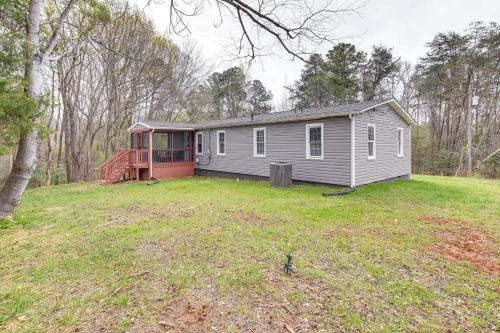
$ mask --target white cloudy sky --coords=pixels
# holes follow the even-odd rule
[[[368,52],[373,44],[383,44],[393,48],[395,55],[413,63],[426,52],[425,46],[438,32],[463,31],[472,21],[493,21],[500,22],[500,0],[367,0],[367,4],[359,10],[359,14],[344,17],[335,33],[337,37],[358,36],[345,40]],[[216,70],[221,71],[231,65],[238,65],[238,63],[229,63],[230,55],[225,51],[231,35],[239,33],[237,25],[226,19],[221,27],[215,29],[214,25],[217,15],[208,5],[201,15],[188,21],[191,32],[188,38],[196,44],[206,59],[217,66]],[[293,61],[285,55],[281,57],[266,57],[253,64],[249,71],[252,78],[260,79],[273,93],[275,103],[279,103],[285,91],[283,87],[286,83],[290,84],[299,77],[303,64],[298,60]],[[168,0],[156,0],[157,4],[144,8],[145,0],[129,0],[145,10],[146,16],[153,20],[160,31],[167,31],[168,21]],[[330,45],[322,45],[319,51],[323,53],[332,47]],[[186,38],[174,37],[175,40],[181,40]]]

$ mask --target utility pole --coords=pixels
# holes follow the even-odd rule
[[[472,175],[472,150],[471,146],[472,142],[472,123],[471,125],[472,119],[472,105],[473,93],[472,82],[469,82],[468,93],[468,103],[467,126],[467,175],[470,176]]]
[[[467,172],[468,176],[472,176],[472,114],[475,113],[477,106],[479,102],[479,96],[475,96],[475,90],[473,87],[473,85],[476,81],[477,76],[474,73],[473,80],[469,83],[469,87],[468,104],[469,106],[468,110],[467,125]]]

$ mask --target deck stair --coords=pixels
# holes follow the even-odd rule
[[[115,155],[100,166],[100,181],[105,184],[111,184],[120,180],[126,173],[130,167],[130,159],[129,161],[130,150],[119,150]]]

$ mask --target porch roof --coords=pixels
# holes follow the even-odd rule
[[[134,130],[145,129],[171,130],[184,131],[194,131],[193,124],[184,123],[168,122],[159,121],[151,120],[140,120],[133,124],[128,130],[129,132]]]

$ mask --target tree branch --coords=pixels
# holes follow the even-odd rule
[[[52,52],[58,41],[64,22],[66,18],[69,14],[72,8],[78,0],[70,0],[61,14],[58,19],[55,28],[47,46],[41,57],[40,63],[43,65],[49,58]]]

